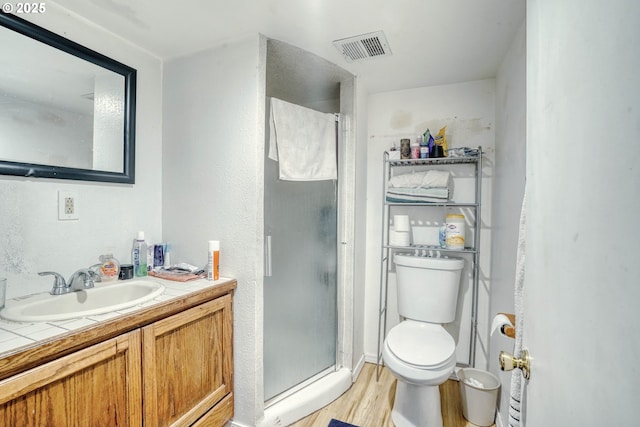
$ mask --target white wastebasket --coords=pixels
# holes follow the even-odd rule
[[[500,381],[496,376],[489,372],[473,368],[461,368],[457,373],[459,380],[459,384],[463,413],[464,418],[474,424],[481,426],[489,426],[494,423],[496,410],[498,392],[500,387]]]

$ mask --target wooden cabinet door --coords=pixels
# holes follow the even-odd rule
[[[0,381],[0,426],[63,426],[67,427],[106,426],[142,426],[140,353],[141,345],[141,335],[139,330],[109,340]]]
[[[216,299],[157,322],[142,329],[143,338],[142,365],[144,396],[144,425],[153,427],[172,426],[185,426],[193,424],[232,391],[233,384],[232,355],[232,298],[230,294]],[[221,421],[220,426],[227,421]]]

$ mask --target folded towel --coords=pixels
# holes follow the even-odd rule
[[[428,188],[449,187],[450,181],[450,171],[434,170],[430,170],[425,172],[418,172],[394,176],[389,181],[389,187],[401,187]]]
[[[387,195],[394,196],[407,196],[419,198],[420,197],[427,197],[448,200],[449,196],[449,189],[445,187],[443,188],[423,188],[401,187],[388,188]]]
[[[279,176],[280,180],[303,181],[337,180],[337,155],[336,150],[337,140],[335,115],[320,112],[271,97],[269,158],[279,162]]]

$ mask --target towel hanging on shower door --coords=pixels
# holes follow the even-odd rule
[[[304,181],[337,180],[336,129],[336,119],[334,114],[320,112],[271,97],[269,152],[269,158],[279,162],[279,176],[280,180]]]

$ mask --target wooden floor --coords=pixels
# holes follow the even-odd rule
[[[396,378],[384,367],[380,379],[376,382],[376,365],[367,362],[361,372],[356,383],[339,398],[324,408],[295,423],[290,427],[326,427],[332,418],[362,427],[394,427],[390,414],[395,394]],[[463,418],[459,395],[458,382],[450,380],[440,387],[443,418],[444,427],[474,427],[476,426]]]

